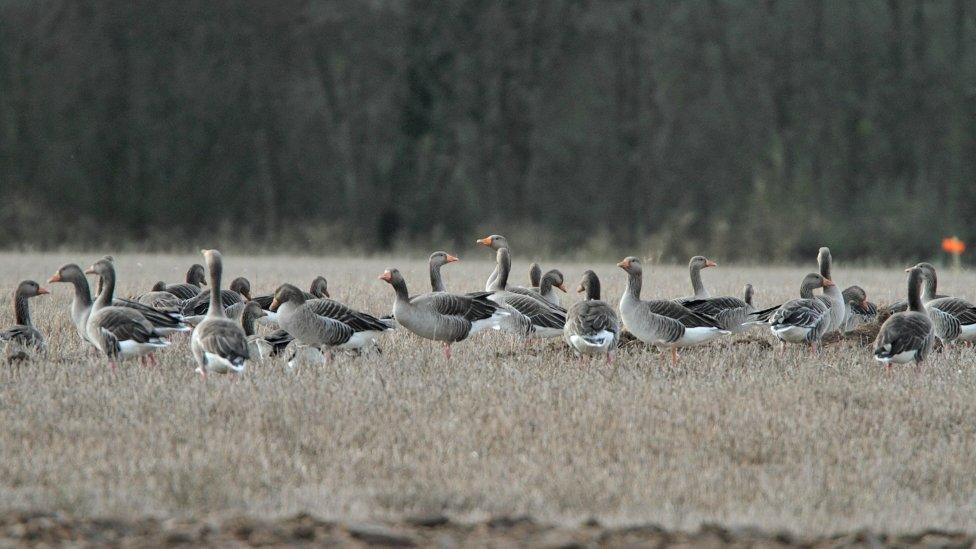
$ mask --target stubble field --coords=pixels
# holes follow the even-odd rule
[[[45,282],[62,263],[90,264],[97,255],[0,254],[0,327],[13,324],[11,296],[17,282],[30,277],[54,294],[30,300],[35,323],[48,339],[48,358],[0,368],[0,516],[20,511],[54,512],[58,517],[223,521],[231,517],[290,517],[303,512],[327,520],[400,524],[414,517],[447,516],[456,524],[477,524],[498,516],[529,516],[534,522],[567,529],[592,518],[611,529],[640,523],[691,532],[708,523],[809,536],[866,529],[895,534],[932,528],[976,532],[976,357],[973,350],[954,346],[935,356],[920,373],[909,367],[885,372],[859,341],[828,344],[817,357],[798,347],[779,357],[764,329],[684,352],[676,369],[657,351],[634,345],[621,350],[614,365],[576,361],[560,339],[528,346],[492,332],[455,345],[453,361],[446,361],[439,346],[399,330],[383,336],[381,356],[338,356],[333,363],[287,371],[281,361],[250,364],[242,379],[215,376],[203,383],[194,373],[187,338],[178,336],[154,369],[127,362],[114,372],[86,352],[69,320],[70,286]],[[258,296],[286,281],[305,287],[316,274],[325,275],[335,299],[378,315],[390,312],[394,292],[376,276],[392,265],[403,271],[412,293],[429,290],[425,258],[375,259],[236,256],[225,252],[225,279],[246,276]],[[714,295],[740,295],[743,283],[754,283],[759,306],[778,303],[795,295],[808,268],[721,267],[704,271],[705,284]],[[158,278],[175,283],[199,256],[116,256],[120,296],[146,291]],[[838,261],[833,276],[841,287],[858,283],[877,304],[902,298],[905,284],[902,270],[849,268]],[[489,252],[472,249],[443,271],[449,290],[479,290],[491,269]],[[644,297],[677,297],[691,293],[685,266],[645,266]],[[613,264],[543,263],[544,269],[560,267],[573,289],[583,269],[594,268],[600,276],[606,300],[617,303],[626,278]],[[940,290],[970,298],[976,276],[940,272]],[[526,284],[527,260],[515,252],[515,283]]]

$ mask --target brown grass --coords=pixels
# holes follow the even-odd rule
[[[426,513],[443,513],[471,522],[500,514],[527,514],[547,523],[572,524],[591,515],[606,524],[657,523],[670,528],[696,529],[703,521],[809,534],[869,528],[896,533],[932,527],[975,531],[976,457],[976,361],[971,350],[952,347],[934,358],[920,374],[909,367],[886,374],[859,343],[836,342],[815,358],[798,347],[782,358],[769,348],[765,331],[685,352],[680,367],[671,369],[663,355],[634,345],[621,352],[616,366],[577,363],[559,341],[525,348],[497,334],[485,334],[455,346],[454,361],[445,361],[438,347],[400,331],[385,336],[382,356],[338,358],[333,364],[287,372],[279,362],[252,365],[242,381],[218,377],[201,384],[183,339],[162,355],[159,369],[125,363],[116,373],[86,355],[68,319],[69,287],[57,284],[51,298],[32,299],[34,318],[52,347],[49,359],[0,369],[0,510],[45,509],[80,516],[206,517],[239,514],[282,516],[303,512],[334,520],[385,520]],[[414,292],[427,289],[424,261],[230,257],[224,267],[228,276],[248,275],[259,294],[286,280],[306,285],[315,274],[326,274],[334,297],[377,314],[389,311],[393,291],[375,277],[388,265],[401,268]],[[739,293],[742,283],[753,282],[763,305],[792,297],[806,268],[717,268],[705,272],[712,293]],[[45,279],[64,261],[87,265],[95,256],[2,255],[0,312],[4,327],[13,321],[9,294],[21,278]],[[156,279],[177,280],[194,257],[118,256],[121,294],[147,289]],[[840,284],[859,283],[880,304],[900,297],[905,283],[901,271],[849,269],[838,263],[834,274]],[[645,296],[680,296],[690,292],[684,267],[648,268]],[[464,256],[462,263],[445,267],[446,281],[453,290],[478,290],[491,266]],[[607,298],[617,300],[625,277],[612,265],[597,265]],[[965,295],[975,277],[945,272],[940,278],[945,291]],[[544,265],[561,267],[573,283],[588,264]],[[517,282],[524,282],[525,258],[517,257]],[[488,258],[484,249],[467,255]]]

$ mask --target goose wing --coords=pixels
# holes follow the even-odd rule
[[[369,331],[383,331],[390,329],[389,325],[372,315],[351,308],[337,301],[327,298],[319,298],[306,301],[306,305],[317,315],[338,321],[351,327],[354,332]]]
[[[783,304],[770,318],[769,323],[773,325],[787,325],[806,328],[811,328],[816,326],[822,319],[824,315],[828,310],[825,304],[817,298],[811,299],[796,299]]]
[[[976,306],[964,299],[952,297],[947,297],[933,300],[926,304],[926,307],[937,309],[953,316],[963,325],[967,325],[976,324]]]
[[[932,344],[933,332],[933,325],[931,321],[926,315],[919,313],[904,313],[893,315],[884,323],[875,341],[874,355],[881,357],[892,357],[907,352],[919,352]]]
[[[687,302],[688,306],[669,300],[650,300],[641,302],[652,313],[679,321],[685,328],[704,327],[708,327],[721,328],[716,319],[708,315],[695,312],[691,307],[699,306],[704,300],[692,300]]]
[[[244,360],[249,358],[249,353],[246,337],[243,330],[238,323],[224,318],[208,319],[196,328],[198,333],[196,337],[199,344],[204,351],[217,355],[233,364],[239,364]]]

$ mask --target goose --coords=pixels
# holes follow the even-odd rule
[[[676,364],[678,360],[677,348],[702,344],[731,333],[721,328],[715,319],[695,312],[672,300],[641,300],[640,296],[642,287],[642,266],[638,257],[630,256],[616,264],[628,274],[628,286],[620,301],[620,316],[628,330],[636,337],[645,343],[671,349],[672,362]]]
[[[923,275],[922,298],[923,302],[932,300],[945,298],[950,296],[937,293],[938,282],[934,267],[929,263],[924,262],[915,265],[923,270]],[[890,313],[904,312],[908,310],[908,304],[907,300],[901,300],[888,305],[885,309]]]
[[[135,301],[139,303],[158,310],[169,313],[175,313],[179,314],[182,308],[183,302],[175,295],[169,292],[163,291],[158,291],[154,290],[143,294],[137,297]]]
[[[224,308],[229,307],[237,303],[241,303],[250,299],[250,283],[245,277],[239,277],[232,280],[228,290],[221,290],[219,293]],[[182,312],[183,316],[204,315],[208,313],[211,301],[212,288],[204,290],[192,298],[183,303]]]
[[[328,291],[328,286],[327,279],[323,276],[318,276],[312,281],[309,292],[304,292],[305,300],[310,300],[322,298],[330,298],[331,296]],[[277,313],[270,311],[270,307],[274,297],[273,295],[261,295],[250,300],[257,302],[266,314],[260,319],[264,323],[277,323]]]
[[[441,267],[446,264],[459,261],[459,258],[443,251],[436,251],[429,256],[429,272],[432,292],[445,292],[446,290],[440,272]]]
[[[538,263],[534,262],[530,264],[529,273],[530,287],[541,287],[542,273],[541,268]]]
[[[116,273],[113,260],[109,255],[96,262],[86,274],[98,274],[98,295],[108,292],[108,301],[112,306],[130,308],[138,312],[155,327],[157,332],[163,335],[170,335],[174,333],[190,331],[190,327],[182,321],[182,315],[157,309],[133,300],[114,297],[114,289],[116,285]]]
[[[87,278],[81,268],[76,264],[66,264],[61,267],[49,278],[48,283],[69,283],[73,285],[74,291],[71,309],[71,319],[76,328],[77,332],[83,341],[94,344],[88,337],[87,324],[93,303]]]
[[[619,341],[620,323],[618,315],[608,303],[600,299],[600,283],[596,274],[591,270],[586,270],[583,275],[578,290],[581,293],[585,292],[585,299],[574,304],[568,309],[563,334],[565,341],[580,355],[595,355],[604,354],[608,363],[612,363],[614,352]]]
[[[196,371],[205,380],[210,373],[242,373],[245,367],[245,360],[250,358],[247,338],[241,324],[226,317],[221,297],[222,257],[219,251],[214,249],[200,251],[204,256],[209,273],[211,290],[207,318],[194,329],[191,339],[191,351],[198,365]]]
[[[689,263],[689,269],[694,295],[676,300],[680,304],[699,314],[703,314],[716,320],[721,328],[732,333],[741,333],[750,327],[765,323],[759,318],[764,315],[772,313],[778,306],[758,312],[751,303],[754,291],[752,285],[746,285],[744,299],[732,296],[712,297],[702,283],[701,270],[705,268],[717,267],[717,263],[702,256],[694,256]]]
[[[508,286],[507,282],[511,265],[509,249],[502,247],[496,253],[497,275],[491,287],[488,299],[504,307],[510,313],[503,329],[526,338],[546,338],[561,337],[566,320],[566,310],[543,299],[541,295],[528,289]]]
[[[153,363],[152,352],[166,347],[170,344],[150,321],[137,309],[125,306],[117,306],[112,303],[115,286],[114,268],[111,261],[102,258],[86,270],[84,274],[94,274],[101,277],[103,288],[93,303],[86,324],[86,339],[109,358],[110,364],[114,370],[116,360],[123,360],[133,357],[147,358]]]
[[[373,316],[353,309],[339,302],[327,298],[306,300],[304,292],[290,284],[284,284],[277,289],[271,305],[271,310],[278,313],[278,321],[282,329],[299,343],[329,350],[333,349],[358,351],[369,345],[375,345],[377,337],[391,328],[388,324]],[[272,334],[268,339],[280,339],[278,334]]]
[[[785,351],[785,343],[810,343],[813,352],[816,352],[819,342],[828,330],[831,320],[830,309],[843,310],[843,299],[835,284],[818,273],[809,273],[803,280],[801,286],[801,298],[784,303],[774,312],[768,321],[772,332],[781,342],[781,350]],[[831,301],[831,307],[827,306],[822,300],[812,295],[812,289],[823,288],[825,294]]]
[[[850,310],[846,303],[842,299],[840,302],[840,307],[834,308],[835,301],[830,298],[826,295],[821,295],[817,297],[828,309],[828,313],[827,317],[828,325],[826,330],[828,333],[842,329]],[[833,281],[832,272],[832,258],[831,253],[828,247],[820,247],[817,258],[820,275],[827,280]],[[823,293],[826,294],[826,288]]]
[[[554,288],[558,289],[565,293],[567,291],[564,282],[563,274],[558,269],[552,269],[542,276],[539,284],[532,287],[531,290],[553,305],[560,306],[561,304],[560,299]]]
[[[691,258],[689,262],[689,271],[693,292],[692,296],[679,299],[679,303],[684,304],[688,301],[706,299],[711,297],[709,293],[702,283],[701,272],[704,268],[716,267],[717,263],[703,256],[698,255]]]
[[[932,322],[936,336],[944,342],[956,340],[971,342],[976,340],[976,306],[964,299],[956,297],[936,297],[937,277],[935,268],[929,263],[922,262],[911,268],[918,269],[925,283],[922,288],[921,299]]]
[[[451,346],[486,328],[500,329],[500,324],[510,313],[489,299],[490,292],[462,295],[445,292],[434,292],[417,295],[410,298],[405,280],[397,268],[390,268],[377,277],[391,285],[396,295],[393,310],[394,317],[398,324],[415,334],[425,339],[442,342],[446,359],[451,359]]]
[[[204,267],[199,264],[193,264],[187,271],[185,279],[185,283],[170,284],[160,281],[153,287],[153,291],[164,291],[172,294],[184,301],[192,298],[201,292],[201,285],[205,285],[205,274]]]
[[[746,283],[743,288],[743,302],[747,305],[754,308],[755,307],[753,302],[754,294],[754,288],[752,284]]]
[[[497,234],[485,237],[476,241],[477,243],[488,247],[497,252],[499,249],[504,248],[508,249],[509,247],[507,240],[504,236],[498,235]],[[495,283],[498,276],[499,266],[496,262],[496,267],[489,276],[485,286],[485,291],[491,291],[492,287]]]
[[[31,321],[28,300],[37,296],[49,294],[48,290],[42,287],[36,282],[32,280],[25,280],[20,283],[15,291],[14,296],[15,325],[0,333],[0,341],[6,342],[9,355],[14,348],[22,350],[43,350],[45,346],[44,336],[34,326]]]
[[[263,360],[271,356],[273,349],[273,345],[260,336],[255,334],[255,321],[263,317],[267,314],[255,301],[250,301],[244,304],[238,304],[234,306],[240,308],[239,312],[236,311],[232,314],[228,314],[228,317],[239,321],[246,337],[250,360]]]
[[[876,321],[878,313],[877,306],[867,300],[867,295],[864,289],[859,286],[855,285],[849,287],[842,291],[845,305],[845,314],[844,321],[842,325],[842,332],[846,334],[854,330],[859,326]]]
[[[908,311],[895,313],[884,322],[875,341],[873,353],[875,358],[890,368],[893,363],[902,364],[914,361],[917,365],[923,362],[933,347],[935,336],[935,331],[933,323],[920,296],[920,290],[924,274],[921,268],[913,267],[908,270]]]

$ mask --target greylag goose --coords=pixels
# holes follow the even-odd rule
[[[642,265],[638,258],[630,256],[616,264],[628,274],[628,286],[620,301],[620,315],[624,324],[633,335],[645,343],[671,349],[673,363],[678,361],[677,348],[701,344],[731,333],[720,327],[716,319],[695,312],[672,300],[641,300],[640,296],[642,287]]]
[[[545,300],[537,293],[525,288],[508,286],[507,281],[510,273],[511,263],[509,249],[502,247],[496,253],[497,276],[492,285],[488,299],[506,308],[510,314],[503,327],[506,331],[513,332],[525,338],[544,338],[561,337],[566,320],[566,310]]]
[[[399,324],[411,332],[423,338],[443,343],[444,353],[447,359],[451,359],[451,344],[464,340],[473,334],[487,328],[500,329],[500,322],[510,314],[488,298],[491,294],[487,292],[465,295],[461,295],[444,292],[433,292],[410,297],[406,283],[399,271],[395,268],[387,270],[378,277],[392,286],[396,295],[393,311],[394,318]]]
[[[8,355],[13,347],[26,351],[43,349],[45,345],[43,335],[33,326],[30,315],[28,300],[34,297],[49,294],[48,290],[41,287],[36,281],[26,280],[19,284],[14,294],[15,325],[7,330],[0,332],[0,340],[7,343]]]
[[[85,274],[95,274],[101,277],[103,288],[92,305],[86,324],[86,339],[108,357],[114,369],[115,361],[137,356],[141,359],[147,356],[153,361],[151,353],[170,344],[150,321],[136,308],[112,305],[115,286],[114,268],[111,261],[103,259],[98,261],[87,270]]]
[[[310,290],[304,293],[306,300],[310,300],[324,298],[330,298],[331,296],[328,291],[328,284],[325,276],[317,276],[310,285]],[[261,295],[250,300],[256,302],[264,310],[267,315],[263,318],[270,322],[277,322],[277,314],[269,310],[274,297],[273,295]]]
[[[254,326],[256,320],[266,316],[267,313],[255,301],[250,301],[244,304],[238,304],[234,306],[240,309],[239,313],[235,312],[237,315],[228,315],[229,318],[235,319],[239,319],[247,340],[250,360],[263,360],[269,357],[273,350],[273,345],[260,336],[256,335]]]
[[[304,304],[311,312],[318,316],[345,324],[351,328],[355,334],[348,343],[339,347],[340,350],[358,350],[364,344],[375,340],[380,333],[394,329],[393,319],[379,319],[370,314],[353,309],[337,301],[326,298],[307,299],[308,293],[301,292],[304,299]],[[264,338],[273,346],[273,355],[278,353],[290,344],[295,338],[285,329],[278,329]],[[277,310],[269,313],[277,319],[280,308],[280,302]]]
[[[530,288],[541,287],[542,276],[542,272],[541,268],[538,263],[534,262],[530,264],[529,271]]]
[[[854,330],[859,326],[876,321],[878,313],[877,306],[867,300],[867,296],[865,290],[859,286],[855,285],[849,287],[842,292],[845,304],[845,316],[842,328],[842,333],[848,333]]]
[[[539,285],[532,286],[531,290],[538,294],[544,299],[550,303],[557,306],[561,305],[560,299],[554,288],[557,288],[565,293],[567,291],[564,282],[563,274],[558,269],[552,269],[543,275]]]
[[[702,283],[701,272],[703,269],[718,266],[715,262],[710,260],[703,256],[693,256],[689,262],[689,273],[694,295],[677,300],[684,305],[687,301],[706,299],[710,297],[709,293]]]
[[[431,291],[436,292],[445,292],[446,290],[440,272],[441,267],[446,264],[459,261],[459,258],[443,251],[436,251],[429,256],[429,271],[431,286]]]
[[[925,283],[922,289],[921,298],[926,311],[933,323],[935,334],[944,342],[956,340],[971,342],[976,340],[976,306],[964,299],[955,297],[936,297],[937,281],[936,269],[931,264],[922,262],[913,267],[919,270]]]
[[[773,313],[769,320],[772,333],[781,341],[781,349],[785,350],[785,343],[809,343],[813,351],[816,352],[819,342],[828,331],[832,318],[830,312],[831,308],[843,312],[843,299],[841,293],[833,282],[818,273],[809,273],[802,281],[800,294],[802,298],[785,302]],[[825,294],[833,304],[829,307],[818,297],[814,297],[812,291],[817,288],[823,288]]]
[[[825,295],[821,295],[817,298],[825,304],[829,311],[827,333],[842,329],[850,309],[845,302],[841,300],[841,306],[837,308],[832,307],[836,302]],[[828,247],[820,247],[817,259],[820,273],[823,278],[827,280],[833,281],[832,272],[832,257]],[[826,294],[826,288],[823,293]]]
[[[875,341],[873,355],[890,368],[892,363],[902,364],[910,362],[921,363],[932,349],[935,337],[934,327],[920,296],[920,289],[924,272],[918,267],[909,268],[907,301],[908,311],[895,313],[884,322]]]
[[[478,243],[487,246],[497,252],[499,249],[504,248],[508,249],[509,247],[507,240],[504,236],[498,235],[491,235],[476,241]],[[486,283],[485,290],[490,292],[495,283],[498,276],[499,266],[496,262],[495,268],[490,275]]]
[[[169,284],[162,282],[158,282],[153,288],[154,291],[165,291],[174,295],[184,301],[192,298],[202,291],[201,286],[205,284],[205,274],[204,267],[199,264],[193,264],[187,271],[185,279],[185,283]]]
[[[179,298],[170,292],[154,290],[143,294],[137,297],[135,301],[139,303],[158,310],[169,313],[180,313],[183,303]]]
[[[134,309],[153,325],[159,334],[168,335],[179,332],[189,331],[191,328],[184,323],[180,314],[157,309],[132,300],[114,297],[114,291],[116,284],[116,273],[112,257],[106,257],[94,263],[85,273],[90,274],[95,274],[99,276],[99,297],[107,294],[107,303],[117,307],[122,307]]]
[[[81,268],[75,264],[67,264],[62,267],[49,278],[48,283],[64,282],[72,284],[74,289],[71,311],[71,318],[79,335],[83,340],[95,344],[88,339],[87,324],[93,303],[90,291],[90,286],[86,277]]]
[[[327,299],[321,299],[306,301],[304,292],[290,284],[283,284],[276,292],[270,309],[278,314],[278,321],[282,329],[300,343],[322,349],[359,350],[368,345],[373,345],[380,334],[390,329],[387,324],[372,316],[352,309],[340,303]]]
[[[599,279],[592,270],[586,270],[583,275],[578,291],[585,292],[585,300],[576,303],[570,307],[567,313],[563,336],[566,342],[580,355],[606,355],[608,364],[613,361],[613,354],[619,341],[620,321],[616,312],[606,301],[601,300]]]
[[[246,360],[250,358],[247,338],[241,324],[226,317],[221,297],[222,257],[218,250],[202,250],[208,268],[211,288],[207,318],[196,327],[191,338],[191,351],[198,365],[197,371],[205,380],[209,373],[241,373],[244,369]]]
[[[232,280],[228,290],[223,290],[219,292],[223,307],[227,308],[235,304],[250,300],[250,283],[245,277],[239,277]],[[182,314],[185,316],[204,315],[208,313],[211,301],[211,295],[213,288],[202,291],[198,294],[184,303],[182,309]]]

